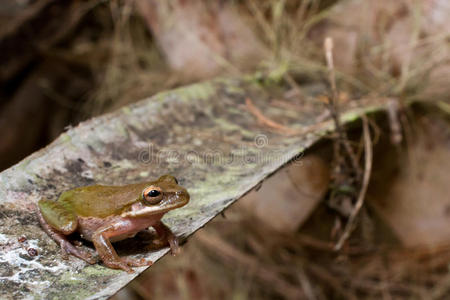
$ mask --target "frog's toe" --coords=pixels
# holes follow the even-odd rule
[[[99,261],[95,258],[93,258],[91,254],[86,252],[85,252],[88,256],[81,258],[84,260],[88,263],[90,264],[94,264],[98,262]]]
[[[127,258],[123,258],[123,261],[129,266],[135,267],[150,266],[154,263],[153,262],[149,260],[143,259],[145,258],[137,259]]]
[[[64,249],[61,247],[61,251],[60,252],[63,260],[68,260],[69,258],[68,252]]]
[[[181,251],[179,244],[179,240],[176,238],[172,238],[174,239],[169,239],[169,243],[171,251],[171,254],[174,256],[179,255]]]
[[[179,242],[177,238],[171,238],[173,239],[168,238],[170,239],[157,239],[153,240],[151,244],[148,247],[149,250],[160,249],[167,246],[170,246],[171,254],[174,256],[178,255],[181,251],[179,244]]]
[[[60,245],[63,252],[63,258],[67,260],[67,254],[70,254],[75,256],[89,263],[90,264],[94,264],[98,261],[96,261],[89,252],[77,248],[69,242],[67,241],[62,241]]]
[[[134,270],[125,262],[121,262],[123,263],[118,264],[112,268],[121,269],[125,271],[130,274],[134,273]]]
[[[120,269],[129,273],[129,274],[134,273],[133,269],[128,265],[126,261],[122,259],[116,260],[103,259],[103,264],[108,267],[114,269]]]

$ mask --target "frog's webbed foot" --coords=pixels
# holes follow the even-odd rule
[[[129,266],[127,262],[121,259],[115,260],[113,260],[103,259],[103,264],[110,268],[117,269],[121,269],[127,272],[128,273],[134,273],[133,269]]]
[[[129,273],[133,273],[135,271],[130,267],[135,267],[148,266],[153,264],[153,262],[142,259],[122,258],[118,256],[109,239],[109,238],[114,236],[123,232],[120,227],[124,225],[119,222],[117,223],[109,224],[105,226],[98,229],[94,234],[92,239],[95,247],[101,259],[106,266],[112,268],[117,269],[121,269]]]
[[[154,263],[152,261],[144,259],[144,258],[139,259],[135,259],[127,257],[122,259],[128,266],[135,267],[150,266]]]
[[[68,255],[66,254],[70,254],[75,256],[91,264],[96,264],[97,260],[93,258],[91,254],[88,252],[78,248],[73,245],[68,241],[67,240],[63,240],[60,242],[60,246],[62,251],[62,255],[64,259],[68,259]]]
[[[110,260],[106,259],[102,262],[107,266],[114,269],[121,269],[127,272],[128,273],[134,273],[133,269],[130,267],[135,267],[150,266],[154,263],[153,262],[145,259],[144,258],[140,259],[136,259],[125,257],[127,258],[120,258],[116,260]]]

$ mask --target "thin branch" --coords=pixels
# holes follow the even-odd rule
[[[342,128],[340,121],[339,106],[338,104],[339,98],[336,85],[335,71],[333,57],[333,41],[331,37],[326,37],[324,43],[324,48],[328,71],[329,80],[331,88],[331,95],[329,99],[329,107],[330,113],[335,123],[336,131],[338,134],[338,144],[343,146],[347,154],[350,159],[352,166],[356,173],[356,178],[360,179],[362,172],[359,166],[357,157],[348,141],[346,133]]]
[[[400,145],[403,139],[401,124],[399,118],[400,104],[398,99],[394,98],[388,102],[387,111],[388,116],[389,120],[390,130],[391,143],[395,145]]]
[[[321,128],[323,125],[322,123],[318,123],[302,128],[296,129],[290,128],[286,126],[276,122],[267,117],[255,106],[250,98],[246,98],[246,106],[248,110],[252,115],[256,117],[257,121],[262,124],[276,130],[281,133],[288,136],[295,135],[305,134]]]
[[[309,263],[305,266],[309,271],[311,273],[316,277],[323,281],[333,289],[345,299],[357,300],[357,297],[347,289],[343,287],[338,279],[333,275],[329,273],[326,269],[319,265],[314,263]]]
[[[216,235],[212,235],[203,231],[201,232],[197,232],[196,237],[202,244],[211,249],[218,255],[227,260],[245,267],[250,272],[257,276],[262,281],[268,284],[271,284],[275,291],[277,291],[282,296],[288,299],[296,299],[304,297],[304,294],[301,288],[291,284],[282,278],[277,272],[267,265],[259,262],[253,257],[242,252]]]
[[[372,145],[367,117],[363,114],[361,117],[363,125],[363,129],[365,149],[365,165],[363,179],[361,189],[354,207],[350,215],[346,225],[344,231],[336,245],[335,248],[336,251],[340,250],[345,242],[349,237],[354,225],[356,217],[358,214],[363,204],[366,194],[370,178],[373,160]]]
[[[250,98],[246,98],[246,105],[249,112],[257,118],[258,122],[271,128],[290,134],[291,134],[297,131],[292,129],[274,121],[263,115],[261,111],[255,106]]]
[[[332,38],[328,37],[327,37],[324,42],[325,55],[327,64],[329,79],[329,83],[330,81],[332,95],[331,96],[330,102],[332,102],[335,107],[335,111],[337,115],[338,114],[337,107],[337,103],[338,96],[335,77],[335,73],[333,55],[333,42]],[[340,121],[337,118],[336,123],[340,125]]]

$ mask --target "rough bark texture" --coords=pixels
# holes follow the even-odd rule
[[[174,174],[191,194],[191,202],[185,207],[168,213],[163,220],[178,236],[187,237],[236,200],[320,138],[334,127],[330,121],[320,123],[316,121],[327,109],[313,96],[323,89],[322,85],[305,86],[303,91],[306,96],[296,109],[273,106],[273,99],[281,99],[285,90],[273,82],[251,78],[244,80],[218,80],[197,84],[160,94],[112,113],[87,121],[65,132],[49,146],[33,154],[18,164],[0,174],[0,299],[40,298],[51,299],[104,299],[112,295],[146,268],[138,268],[134,274],[106,268],[100,264],[88,265],[76,258],[62,259],[58,247],[40,228],[35,212],[35,204],[42,197],[56,199],[61,192],[70,188],[98,183],[119,185],[151,179],[166,173]],[[287,135],[274,131],[258,122],[244,104],[247,97],[267,117],[290,128],[303,128],[314,125],[314,131],[307,134]],[[355,120],[362,113],[381,109],[386,104],[378,102],[351,102],[342,111],[343,122]],[[140,242],[127,240],[118,244],[120,255],[144,256],[155,261],[166,253],[167,249],[145,253]]]

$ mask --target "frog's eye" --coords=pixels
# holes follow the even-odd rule
[[[146,194],[148,195],[146,196],[153,198],[158,196],[162,193],[160,191],[156,190],[152,190]]]
[[[163,194],[161,188],[153,186],[152,186],[145,188],[143,192],[143,200],[149,204],[155,204],[159,203],[162,199],[163,198]]]

